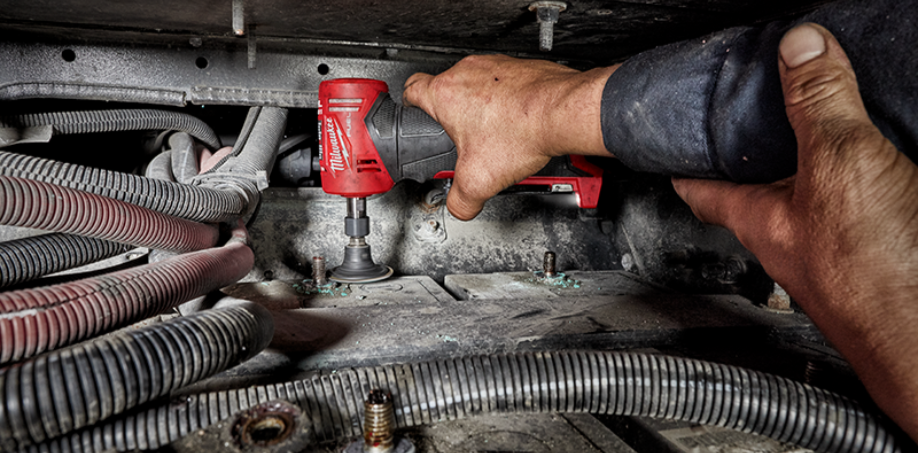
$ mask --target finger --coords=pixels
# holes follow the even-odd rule
[[[696,217],[703,222],[723,226],[729,228],[732,223],[731,218],[737,204],[743,202],[736,193],[743,187],[732,182],[711,180],[673,178],[672,183],[677,193],[691,208]]]
[[[859,93],[855,76],[850,63],[839,43],[828,30],[816,24],[803,24],[789,31],[780,42],[779,68],[788,117],[797,137],[799,150],[800,174],[812,169],[812,161],[838,158],[839,152],[846,151],[835,146],[846,138],[845,134],[873,127]]]
[[[429,85],[434,76],[423,73],[414,73],[405,83],[405,88],[403,94],[403,104],[407,107],[418,107],[426,111],[433,116],[430,109],[431,105]]]

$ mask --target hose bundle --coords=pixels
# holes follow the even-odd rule
[[[162,181],[124,173],[93,168],[0,151],[0,176],[15,177],[44,182],[99,195],[126,202],[165,214],[194,221],[213,223],[227,221],[240,217],[246,208],[244,202],[237,193]]]
[[[0,224],[40,229],[48,231],[63,232],[139,246],[178,252],[199,250],[213,246],[217,240],[220,232],[215,227],[169,216],[123,202],[93,194],[65,188],[42,182],[0,176],[0,206],[5,206],[0,215]]]
[[[35,452],[89,452],[157,449],[189,433],[225,419],[236,412],[277,398],[299,404],[309,416],[318,441],[360,437],[364,397],[373,388],[392,393],[397,427],[405,427],[496,412],[587,412],[597,414],[634,415],[680,420],[725,427],[763,435],[818,451],[833,452],[896,452],[916,449],[913,442],[887,429],[888,422],[843,396],[772,375],[736,367],[678,357],[618,352],[537,352],[460,358],[417,363],[342,370],[304,380],[195,395],[169,404],[129,414],[122,418],[29,449]]]
[[[0,451],[14,451],[88,426],[230,367],[255,355],[267,346],[273,335],[273,322],[269,312],[256,304],[248,303],[202,312],[140,329],[120,332],[94,341],[51,353],[18,365],[0,370],[0,392],[3,396],[0,406]]]
[[[68,234],[53,233],[0,243],[0,288],[20,283],[52,273],[88,264],[126,252],[130,247],[114,242]]]
[[[217,149],[221,147],[219,138],[207,124],[192,115],[172,111],[148,109],[119,109],[112,110],[56,112],[20,115],[0,117],[0,128],[24,128],[51,125],[55,134],[79,134],[139,130],[172,130],[185,132],[198,139],[212,149]]]
[[[254,262],[254,254],[241,238],[237,237],[224,246],[178,256],[162,261],[104,275],[46,287],[0,293],[0,364],[27,358],[160,313],[174,306],[235,282],[247,274]]]
[[[238,192],[250,210],[245,214],[252,212],[260,197],[260,191],[268,186],[268,177],[273,166],[277,151],[285,130],[288,113],[287,109],[268,107],[255,107],[250,110],[239,141],[234,145],[233,152],[222,159],[211,169],[191,178],[191,184]]]

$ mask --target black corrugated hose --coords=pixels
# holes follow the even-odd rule
[[[62,233],[53,233],[0,243],[0,288],[31,280],[52,273],[88,264],[126,252],[133,247],[110,241]]]
[[[0,370],[0,391],[3,397],[0,407],[0,451],[15,451],[94,424],[251,358],[267,346],[273,335],[273,321],[270,313],[258,304],[234,300],[223,300],[218,305],[229,305],[135,330],[128,329],[96,340],[53,352],[7,368]],[[92,441],[78,447],[80,439],[74,448],[90,448]]]
[[[172,151],[167,150],[162,152],[154,157],[147,165],[144,174],[146,178],[154,179],[171,182],[175,181],[172,168]]]
[[[881,415],[840,395],[765,373],[715,363],[670,356],[617,352],[578,351],[521,353],[470,357],[399,365],[337,370],[314,378],[271,385],[198,394],[162,406],[143,410],[29,449],[35,452],[91,452],[157,449],[197,429],[203,428],[259,403],[281,398],[300,405],[311,419],[318,441],[361,437],[363,399],[371,389],[381,389],[393,395],[397,427],[405,427],[495,412],[587,412],[596,414],[639,415],[714,425],[762,435],[822,452],[891,452],[916,451],[916,445]]]
[[[199,159],[195,149],[195,142],[187,133],[177,132],[169,136],[168,143],[171,155],[170,160],[172,169],[171,174],[176,182],[185,183],[190,183],[191,179],[199,173]]]
[[[37,180],[112,198],[170,215],[200,222],[214,223],[227,221],[240,217],[246,209],[245,202],[237,193],[158,180],[109,170],[99,169],[18,154],[0,151],[0,176],[6,176]]]
[[[270,107],[257,107],[250,109],[240,140],[246,139],[240,149],[238,143],[234,146],[233,153],[221,160],[211,169],[192,178],[192,184],[230,191],[236,191],[243,196],[251,213],[260,198],[260,191],[267,187],[269,175],[285,131],[288,113],[286,109]],[[246,133],[249,124],[251,124],[250,133]]]
[[[186,132],[216,151],[221,147],[220,139],[205,122],[191,115],[173,111],[149,109],[116,109],[111,110],[57,112],[30,114],[0,117],[0,127],[11,127],[20,128],[51,125],[55,134],[72,134],[95,133],[136,130],[172,130]]]

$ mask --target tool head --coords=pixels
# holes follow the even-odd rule
[[[345,248],[345,255],[343,263],[332,271],[331,280],[346,283],[368,283],[383,280],[389,277],[394,273],[391,267],[375,263],[371,257],[370,246],[366,245],[362,246],[352,246],[350,245]]]
[[[319,89],[319,140],[322,187],[326,193],[342,195],[351,198],[360,198],[389,191],[394,186],[394,181],[383,161],[367,126],[368,121],[372,122],[372,116],[381,94],[388,98],[388,88],[385,82],[369,79],[336,79],[321,82]]]

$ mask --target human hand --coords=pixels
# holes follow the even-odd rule
[[[785,96],[786,111],[798,140],[798,172],[794,177],[769,185],[737,185],[729,182],[679,179],[673,181],[675,189],[702,221],[727,227],[761,262],[767,272],[793,296],[829,339],[848,359],[879,406],[913,437],[918,440],[918,383],[914,376],[918,366],[918,338],[913,334],[918,321],[918,167],[886,140],[870,120],[861,99],[850,62],[834,37],[822,27],[806,23],[790,31],[781,42],[779,68]]]
[[[605,68],[582,72],[546,61],[522,60],[500,55],[466,57],[446,72],[435,76],[417,73],[407,80],[403,99],[405,104],[420,107],[440,123],[456,145],[458,157],[453,184],[447,199],[447,206],[452,215],[463,220],[473,219],[481,211],[486,200],[508,187],[539,171],[552,157],[571,153],[609,155],[603,143],[600,121],[601,94],[606,80],[616,67]]]

